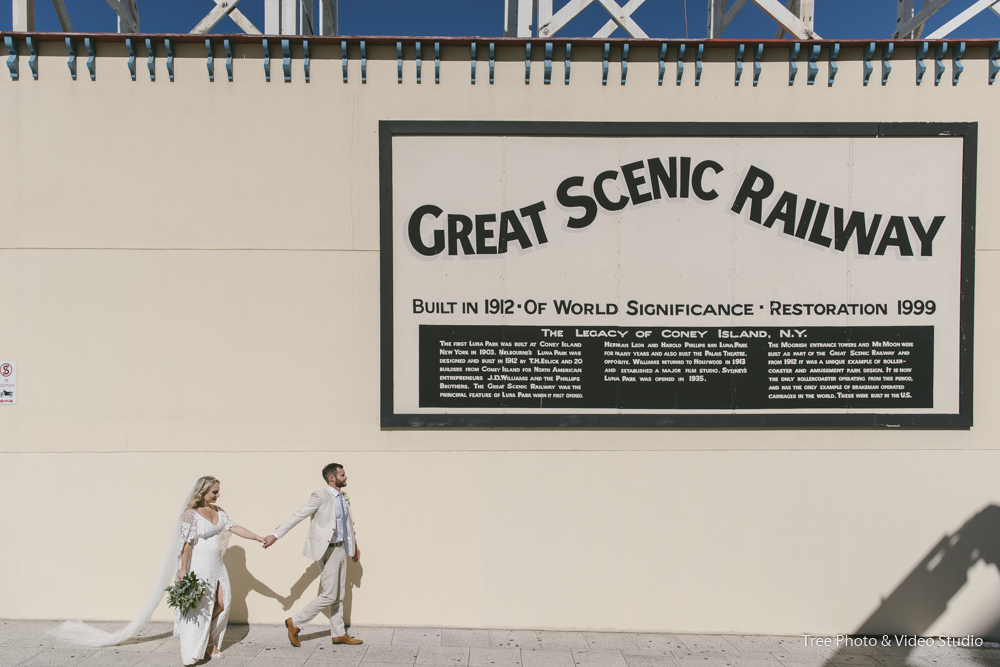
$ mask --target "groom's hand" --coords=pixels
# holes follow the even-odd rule
[[[278,540],[273,534],[265,537],[263,541],[263,548],[268,548]]]

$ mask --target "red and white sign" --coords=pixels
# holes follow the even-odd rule
[[[16,363],[13,361],[0,361],[0,404],[16,404]]]

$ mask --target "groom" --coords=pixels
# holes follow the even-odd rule
[[[326,607],[331,607],[330,619],[333,644],[363,644],[362,640],[350,637],[345,630],[342,603],[346,581],[346,558],[351,557],[355,563],[360,560],[360,550],[357,546],[348,497],[341,491],[348,483],[343,466],[332,462],[321,471],[327,486],[312,493],[306,504],[264,539],[263,548],[268,548],[305,518],[312,517],[302,555],[318,562],[321,570],[320,579],[321,585],[320,594],[296,615],[285,620],[289,639],[294,647],[301,646],[298,636],[301,627],[307,624]]]

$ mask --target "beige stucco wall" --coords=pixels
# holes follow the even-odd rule
[[[292,83],[282,82],[280,57],[271,57],[272,81],[265,82],[258,44],[237,44],[233,83],[226,81],[223,46],[216,44],[215,83],[207,81],[203,43],[177,46],[176,81],[168,82],[162,51],[151,83],[140,48],[136,82],[130,81],[123,44],[100,42],[96,81],[89,81],[83,57],[71,82],[62,42],[42,42],[38,81],[31,80],[23,39],[20,82],[0,72],[0,356],[18,363],[18,404],[0,409],[0,618],[130,618],[146,600],[181,496],[193,477],[210,473],[223,479],[222,505],[244,525],[263,534],[284,519],[320,484],[319,468],[333,459],[346,465],[364,559],[352,572],[351,617],[358,624],[625,629],[697,632],[840,633],[855,631],[946,536],[999,499],[996,438],[995,284],[1000,275],[997,174],[1000,134],[995,109],[1000,86],[987,86],[986,48],[969,46],[960,85],[933,85],[933,60],[922,86],[913,85],[913,49],[898,45],[889,84],[862,86],[860,49],[844,46],[836,85],[827,87],[825,60],[815,86],[807,86],[805,61],[790,87],[785,48],[769,49],[757,89],[747,60],[741,87],[733,86],[732,46],[708,47],[700,87],[689,55],[683,86],[675,86],[671,61],[662,87],[656,86],[658,45],[633,45],[626,86],[614,54],[607,87],[601,85],[600,46],[575,45],[571,84],[564,86],[558,46],[551,85],[543,85],[541,60],[524,85],[523,46],[502,47],[491,87],[482,43],[476,86],[470,85],[467,47],[445,45],[438,86],[426,42],[422,85],[416,85],[411,54],[397,85],[395,47],[369,45],[366,85],[353,41],[349,84],[342,83],[339,45],[312,44],[312,82],[306,85],[296,56]],[[378,121],[384,119],[691,121],[977,121],[979,125],[975,425],[970,431],[814,430],[381,430],[379,424]],[[299,528],[269,551],[236,539],[230,557],[237,619],[278,623],[313,594]],[[1000,635],[1000,573],[980,560],[967,571],[946,558],[942,568],[914,578],[917,608],[951,602],[927,631]],[[980,521],[951,550],[977,548],[987,560],[998,546]]]

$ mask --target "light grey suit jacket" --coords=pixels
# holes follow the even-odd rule
[[[302,555],[314,560],[320,560],[331,542],[343,541],[347,557],[353,557],[355,553],[354,529],[349,500],[344,497],[346,535],[337,535],[337,502],[327,486],[313,492],[305,505],[277,528],[273,533],[280,538],[305,518],[311,517],[310,525]]]

